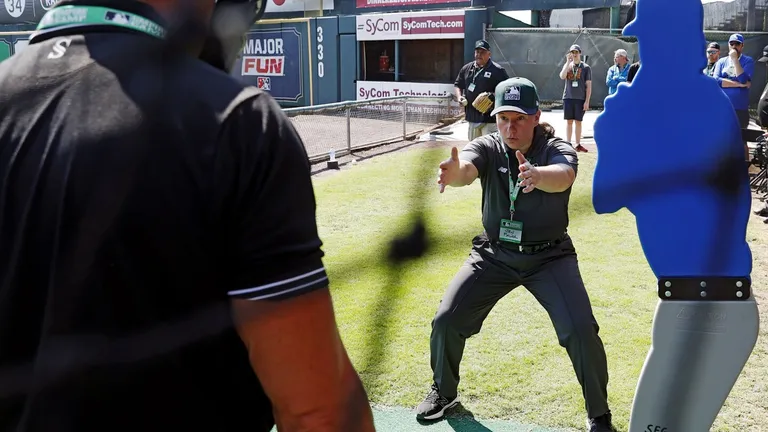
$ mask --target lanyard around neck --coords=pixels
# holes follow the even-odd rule
[[[472,83],[474,83],[478,75],[481,73],[487,68],[488,64],[486,63],[480,70],[475,73],[472,79]]]
[[[119,9],[93,6],[60,6],[52,9],[45,14],[38,25],[35,34],[40,34],[59,29],[65,29],[90,26],[113,26],[135,30],[157,38],[165,38],[166,30],[160,25],[153,21],[137,14],[125,12]]]
[[[507,160],[508,176],[509,186],[510,208],[510,219],[513,219],[515,208],[514,203],[519,194],[520,186],[522,180],[518,178],[516,182],[513,180],[511,166],[510,168],[509,156],[507,151],[505,151],[505,156]]]

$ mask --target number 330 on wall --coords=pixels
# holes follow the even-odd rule
[[[324,76],[324,67],[323,60],[324,56],[323,51],[323,28],[318,25],[317,28],[317,58],[318,62],[317,69],[318,77],[323,78]]]
[[[18,18],[24,13],[26,0],[4,0],[5,8],[9,15],[14,18]]]

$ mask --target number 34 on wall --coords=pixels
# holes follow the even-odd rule
[[[318,59],[317,69],[318,77],[323,78],[324,76],[324,67],[323,60],[324,56],[323,51],[323,28],[318,25],[317,28],[317,61]]]
[[[19,18],[24,12],[25,8],[26,0],[4,0],[5,8],[7,12],[11,17],[15,18]]]

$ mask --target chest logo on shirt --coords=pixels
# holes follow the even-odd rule
[[[486,78],[490,78],[491,77],[491,73],[490,71],[486,71],[484,74],[485,79]]]
[[[498,170],[500,172],[503,174],[506,174],[508,170],[506,167],[499,167]]]
[[[52,47],[52,52],[49,53],[47,57],[49,59],[58,59],[62,57],[65,53],[68,46],[70,46],[72,40],[68,38],[58,40]]]

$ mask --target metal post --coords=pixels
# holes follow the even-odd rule
[[[403,116],[402,114],[403,128],[403,140],[406,140],[407,128],[406,130],[407,114],[407,99],[404,99],[403,102],[402,110]]]
[[[348,107],[346,110],[346,126],[347,144],[347,148],[348,154],[351,154],[351,108]]]

